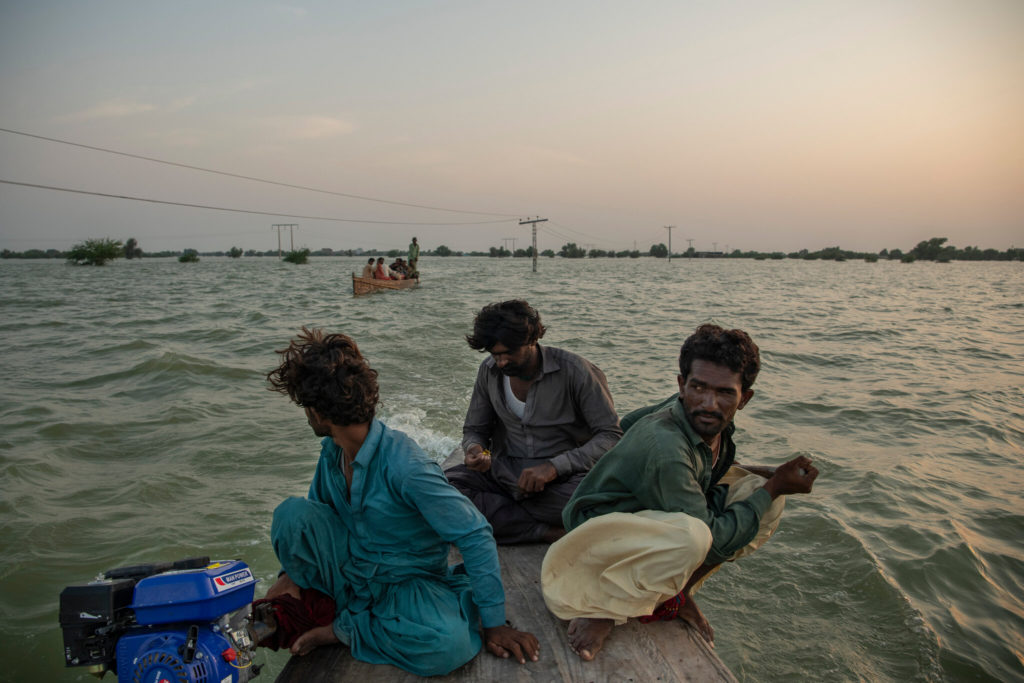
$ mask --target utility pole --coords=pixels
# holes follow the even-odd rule
[[[297,224],[272,224],[272,229],[276,229],[278,233],[278,246],[279,258],[282,258],[281,239],[281,231],[286,228],[288,228],[290,232],[290,237],[291,251],[294,251],[294,229],[296,229],[300,226]]]
[[[717,242],[713,242],[713,252],[716,253],[717,253]]]
[[[671,262],[672,249],[671,248],[671,231],[677,226],[664,226],[668,231],[669,238],[668,236],[668,262]]]
[[[532,227],[532,247],[533,251],[532,258],[532,272],[537,272],[538,251],[537,244],[537,223],[541,222],[545,222],[549,219],[540,219],[538,216],[533,219],[521,220],[518,225],[523,225],[530,224]]]
[[[693,249],[693,245],[694,239],[692,238],[685,238],[688,243],[688,250],[689,258],[692,258],[694,252],[692,251]]]

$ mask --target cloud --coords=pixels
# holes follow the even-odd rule
[[[296,141],[319,140],[346,135],[354,131],[355,127],[352,123],[338,118],[324,116],[309,115],[305,116],[281,116],[264,118],[259,122],[269,137],[281,141]]]
[[[99,103],[82,111],[59,117],[58,120],[69,121],[76,121],[121,118],[128,117],[157,110],[156,105],[126,98],[118,98]]]

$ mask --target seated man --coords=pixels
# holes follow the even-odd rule
[[[388,280],[401,279],[392,274],[383,257],[379,257],[377,260],[376,268],[374,272],[374,278],[381,280]]]
[[[546,331],[536,310],[520,299],[485,306],[475,318],[473,334],[466,337],[471,348],[491,354],[480,366],[464,425],[465,463],[446,470],[446,477],[480,509],[492,524],[497,543],[551,542],[563,535],[562,509],[585,474],[622,435],[604,374],[600,369],[573,353],[537,343]]]
[[[563,512],[567,535],[549,549],[542,565],[542,586],[546,604],[556,616],[569,620],[569,646],[586,661],[595,657],[614,626],[636,616],[643,620],[681,618],[694,625],[710,643],[714,632],[693,599],[693,592],[721,563],[751,553],[773,533],[783,509],[783,494],[809,493],[818,473],[808,458],[800,456],[775,469],[735,466],[732,417],[754,396],[751,387],[760,369],[759,349],[745,332],[704,324],[683,343],[680,356],[679,393],[666,408],[650,411],[638,420],[624,419],[630,426],[620,442],[601,459],[582,482]]]
[[[374,278],[374,258],[370,257],[366,265],[364,266],[361,277],[366,278]]]
[[[340,642],[349,646],[354,657],[366,662],[391,664],[421,676],[446,674],[475,657],[483,644],[497,656],[537,660],[537,638],[505,625],[504,596],[495,544],[485,518],[444,479],[439,466],[402,432],[392,430],[374,418],[378,397],[377,375],[348,336],[304,330],[283,352],[280,366],[267,376],[272,388],[304,408],[310,427],[323,438],[321,455],[307,498],[288,498],[275,511],[271,531],[272,544],[283,571],[266,595],[269,601],[286,594],[300,600],[304,589],[314,589],[334,599],[334,622],[312,628],[293,641],[291,652],[302,656],[320,645]],[[454,568],[446,565],[451,542],[459,548],[465,563]]]

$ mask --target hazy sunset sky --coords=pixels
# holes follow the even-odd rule
[[[1020,0],[909,0],[706,2],[661,1],[377,2],[0,2],[0,128],[235,174],[383,200],[376,202],[257,183],[0,131],[0,180],[168,201],[288,215],[272,216],[163,205],[0,183],[0,248],[66,248],[87,237],[137,238],[143,250],[277,248],[271,223],[299,223],[295,246],[404,248],[415,234],[425,248],[485,249],[513,236],[526,247],[530,232],[518,219],[541,215],[540,248],[557,249],[566,242],[617,250],[666,242],[672,224],[673,251],[684,251],[689,237],[697,249],[791,250],[835,246],[862,251],[909,247],[932,236],[947,236],[955,246],[1024,246],[1024,3]]]

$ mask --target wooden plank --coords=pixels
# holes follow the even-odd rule
[[[541,643],[540,661],[521,665],[513,660],[503,660],[484,652],[449,675],[431,678],[437,681],[513,681],[525,683],[579,681],[735,682],[735,678],[696,631],[680,620],[643,625],[633,619],[614,630],[593,662],[585,662],[569,649],[566,632],[567,624],[548,613],[541,594],[540,567],[547,545],[499,546],[506,601],[507,618],[515,628],[533,633]],[[367,664],[351,658],[347,646],[319,648],[304,657],[292,657],[277,679],[278,683],[338,683],[344,680],[391,683],[411,683],[422,678],[392,666]]]

